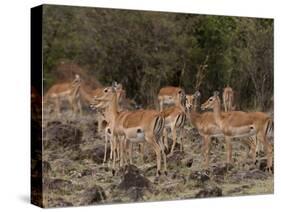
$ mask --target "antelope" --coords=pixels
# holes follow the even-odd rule
[[[197,129],[203,140],[203,149],[204,167],[207,168],[209,167],[209,162],[210,144],[211,138],[218,137],[222,137],[224,136],[218,125],[217,125],[211,112],[198,113],[196,110],[196,104],[195,106],[196,99],[200,97],[201,93],[197,90],[194,94],[185,96],[186,100],[186,104],[185,105],[187,109],[187,119],[190,121],[191,125]]]
[[[66,99],[69,103],[71,107],[74,114],[76,114],[78,110],[79,111],[81,116],[82,112],[82,109],[80,99],[80,94],[79,89],[80,91],[81,80],[79,76],[80,75],[75,75],[75,79],[70,83],[66,83],[56,84],[51,87],[47,92],[44,98],[45,103],[50,100],[55,103],[55,111],[57,115],[58,115],[62,114],[60,112],[61,102]]]
[[[107,106],[107,111],[108,117],[111,117],[109,124],[112,133],[113,143],[113,149],[117,149],[116,148],[117,143],[120,143],[120,165],[122,168],[124,157],[124,149],[126,142],[141,143],[147,143],[152,147],[156,154],[157,166],[156,176],[160,176],[161,162],[161,153],[163,158],[164,164],[164,171],[167,175],[166,160],[166,156],[164,152],[164,146],[161,139],[164,127],[164,119],[158,111],[154,110],[119,111],[118,110],[118,105],[116,89],[113,85],[111,88],[104,89],[103,94],[94,98],[91,107],[100,107]],[[114,150],[113,155],[112,172],[114,176],[115,170],[116,156],[116,152]]]
[[[110,120],[111,118],[107,112],[107,107],[102,104],[98,106],[96,104],[95,108],[92,104],[90,106],[92,110],[97,110],[98,112],[98,121],[102,120],[101,121],[101,125],[104,125],[105,143],[104,150],[104,154],[103,165],[106,161],[107,155],[107,147],[108,141],[110,144],[110,159],[112,159],[113,155],[113,151],[112,133],[110,124]],[[114,85],[116,90],[117,96],[117,102],[120,103],[121,103],[125,96],[125,92],[123,89],[121,84],[119,84],[115,83]],[[108,88],[101,88],[94,90],[95,91],[91,93],[95,95],[94,96],[90,98],[94,99],[96,98],[100,95],[102,95],[103,90],[108,89],[110,89],[110,87],[106,87]],[[119,150],[119,146],[117,146],[117,158],[119,158],[120,154]],[[120,111],[120,108],[118,108],[118,111]]]
[[[209,112],[199,113],[196,110],[196,103],[199,96],[200,98],[200,93],[201,92],[197,91],[192,95],[186,95],[186,99],[187,117],[192,125],[196,128],[203,139],[203,151],[204,163],[204,167],[207,168],[209,167],[209,162],[210,144],[211,138],[223,138],[224,134],[216,123],[213,114],[213,112]],[[255,140],[251,139],[250,139],[246,141],[250,147],[250,152],[249,150],[248,155],[253,155],[249,153],[255,151],[256,146],[255,145]],[[225,113],[222,114],[226,115]]]
[[[223,103],[225,112],[231,111],[235,109],[234,105],[233,107],[234,100],[234,96],[233,89],[230,87],[228,86],[224,88],[223,95]]]
[[[160,111],[162,111],[165,104],[166,105],[171,105],[175,104],[175,100],[178,94],[180,94],[184,95],[184,90],[182,88],[178,87],[166,86],[168,87],[165,87],[161,88],[158,95],[158,99],[160,107]]]
[[[164,136],[164,142],[167,149],[168,147],[168,137],[167,130],[170,129],[172,134],[173,141],[171,149],[169,155],[166,155],[169,157],[173,155],[173,153],[177,138],[177,130],[179,130],[180,146],[180,150],[182,153],[183,149],[183,133],[185,121],[186,119],[185,108],[182,104],[183,95],[182,90],[180,90],[175,94],[174,99],[175,106],[170,107],[163,110],[162,111],[161,113],[165,119],[165,126],[163,134]]]
[[[267,159],[267,168],[271,173],[272,163],[272,147],[271,143],[267,140],[267,135],[273,123],[271,118],[266,114],[262,112],[252,112],[234,111],[223,114],[221,111],[221,105],[218,91],[213,93],[215,94],[209,98],[205,103],[201,105],[201,109],[210,109],[214,110],[213,115],[215,122],[219,127],[223,133],[226,141],[227,147],[227,163],[231,163],[232,157],[232,150],[231,139],[238,137],[249,137],[255,135],[262,143],[265,148]],[[256,151],[253,157],[255,160]]]

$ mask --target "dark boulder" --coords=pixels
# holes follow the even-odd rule
[[[86,205],[98,203],[103,203],[106,199],[107,198],[104,190],[101,186],[95,185],[94,186],[86,190],[82,195],[82,199],[80,203],[80,205]]]
[[[206,186],[198,192],[195,196],[197,198],[215,197],[223,196],[222,195],[222,189],[216,186],[213,186],[209,185],[207,186]]]
[[[198,182],[199,183],[203,183],[209,180],[210,179],[209,174],[210,174],[209,171],[205,170],[201,170],[203,171],[195,171],[191,172],[190,176],[189,174],[189,179],[192,180],[194,180]]]
[[[151,187],[151,182],[146,178],[143,175],[137,167],[133,165],[126,165],[124,169],[123,175],[121,176],[122,180],[120,184],[119,183],[119,188],[122,189],[127,190],[133,187],[143,188],[147,188],[150,189]]]

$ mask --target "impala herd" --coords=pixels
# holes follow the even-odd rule
[[[183,151],[183,139],[184,127],[187,122],[197,129],[203,140],[202,152],[204,160],[203,167],[208,168],[209,164],[210,143],[212,138],[220,137],[225,139],[226,144],[227,156],[226,160],[227,164],[232,164],[232,140],[235,138],[254,138],[250,144],[250,154],[253,161],[256,161],[257,146],[261,144],[264,148],[267,159],[267,169],[270,173],[272,169],[272,145],[268,138],[269,134],[272,133],[273,121],[271,117],[265,113],[261,112],[252,112],[234,111],[234,94],[232,88],[228,86],[224,89],[223,96],[223,102],[224,112],[221,111],[221,100],[217,91],[204,103],[201,106],[201,110],[210,110],[206,112],[199,112],[197,102],[201,94],[198,90],[193,94],[186,94],[182,88],[169,86],[161,88],[158,95],[159,106],[160,110],[150,109],[126,110],[121,103],[126,97],[125,91],[122,85],[115,82],[111,86],[97,89],[86,92],[82,85],[80,77],[76,75],[74,80],[70,83],[55,84],[49,89],[44,97],[44,103],[51,102],[55,105],[56,116],[60,116],[61,104],[62,100],[67,100],[71,106],[74,116],[78,113],[82,114],[81,99],[86,100],[90,106],[91,109],[97,112],[98,126],[98,132],[104,131],[105,138],[104,155],[104,164],[107,159],[107,145],[110,144],[110,159],[113,163],[111,165],[113,176],[116,170],[116,162],[120,167],[128,163],[133,164],[133,145],[138,144],[140,148],[140,153],[143,160],[144,150],[144,146],[152,147],[156,155],[156,163],[157,167],[156,176],[160,175],[162,169],[167,176],[167,165],[166,158],[173,155],[175,145],[178,139],[180,140],[180,151]],[[170,150],[168,153],[168,136],[170,132],[173,142]]]

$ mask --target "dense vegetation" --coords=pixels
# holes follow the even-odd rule
[[[124,83],[128,96],[145,105],[153,105],[160,87],[168,85],[180,85],[189,93],[200,90],[205,100],[214,90],[222,90],[228,83],[235,91],[237,106],[243,109],[252,109],[269,110],[273,103],[273,19],[262,19],[184,14],[103,9],[59,6],[45,6],[43,27],[44,37],[44,81],[47,88],[57,80],[55,69],[57,65],[62,59],[66,59],[78,65],[87,71],[90,76],[94,76],[104,85],[109,84],[114,80]]]

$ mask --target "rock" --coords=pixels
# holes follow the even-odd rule
[[[261,159],[260,161],[259,159],[258,166],[259,170],[263,171],[264,173],[266,171],[267,167],[267,159]]]
[[[260,170],[256,169],[253,170],[241,171],[239,171],[235,172],[230,175],[230,180],[231,178],[232,182],[240,182],[245,179],[250,179],[263,180],[267,179],[268,176],[267,173],[264,172]]]
[[[99,164],[103,163],[104,153],[104,145],[100,145],[96,146],[92,149],[88,149],[81,152],[79,160],[80,159],[90,159]],[[107,150],[107,159],[109,158],[110,154],[110,147],[108,147]]]
[[[229,171],[233,168],[233,165],[229,164],[223,164],[225,165],[221,165],[213,166],[211,169],[211,173],[215,176],[223,176]]]
[[[197,198],[213,197],[217,197],[222,196],[222,189],[216,186],[213,186],[209,185],[207,186],[206,186],[198,192],[195,196]]]
[[[104,202],[106,200],[106,196],[104,190],[101,186],[95,185],[94,186],[86,190],[82,195],[82,201],[81,199],[80,205],[86,205],[91,204]]]
[[[42,163],[43,175],[45,175],[45,176],[49,174],[52,170],[50,163],[46,161],[43,161]]]
[[[60,122],[50,122],[44,130],[43,143],[43,144],[45,148],[54,149],[58,148],[60,146],[64,148],[77,148],[82,141],[82,131],[75,126],[76,125],[67,124],[63,124]]]
[[[58,198],[53,200],[52,200],[48,202],[49,206],[52,207],[66,207],[73,206],[73,204],[69,202],[68,202],[62,198]]]
[[[48,183],[48,188],[52,190],[67,190],[72,187],[72,182],[68,180],[60,179],[52,179],[54,180],[50,180]]]
[[[128,189],[127,193],[131,200],[136,201],[138,201],[143,200],[144,190],[143,188],[136,187],[132,187]]]
[[[187,167],[190,168],[192,167],[193,162],[193,158],[189,158],[191,159],[187,159],[186,164]]]
[[[141,188],[145,188],[150,189],[151,187],[151,182],[141,174],[139,169],[136,166],[132,165],[126,165],[124,169],[124,173],[121,177],[122,180],[118,187],[121,189],[126,190],[127,190],[133,187]]]
[[[189,175],[189,179],[192,180],[194,180],[200,183],[203,183],[209,180],[210,179],[209,174],[210,173],[206,170],[201,170],[203,171],[194,171]]]

